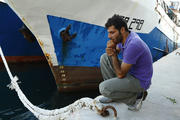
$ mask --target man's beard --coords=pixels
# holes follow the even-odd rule
[[[117,43],[122,43],[123,39],[122,35],[121,34],[117,37],[116,42]]]

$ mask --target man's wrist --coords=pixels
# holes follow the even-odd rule
[[[112,57],[117,57],[117,51],[115,51],[113,55],[112,53]]]

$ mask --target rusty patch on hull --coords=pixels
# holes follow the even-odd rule
[[[52,67],[54,75],[56,82],[57,87],[59,92],[69,92],[80,91],[87,90],[98,89],[98,86],[99,84],[103,79],[101,75],[100,68],[96,67],[80,67],[62,66],[54,66]]]
[[[45,62],[46,64],[46,58],[43,56],[5,56],[5,58],[9,64],[9,62],[12,63],[19,63],[34,62]],[[0,58],[0,63],[3,63],[1,56]]]

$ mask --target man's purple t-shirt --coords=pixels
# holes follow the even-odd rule
[[[130,74],[136,78],[140,80],[141,87],[145,89],[146,90],[148,89],[151,83],[152,73],[153,75],[152,57],[151,53],[148,47],[144,41],[142,40],[141,39],[136,33],[131,31],[127,38],[125,43],[124,46],[120,43],[118,45],[119,49],[120,48],[123,55],[123,62],[128,64],[132,64],[132,66],[129,71]]]

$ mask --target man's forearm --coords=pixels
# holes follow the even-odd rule
[[[121,69],[121,65],[118,58],[117,54],[116,54],[112,56],[111,55],[113,66],[113,67],[118,78],[123,78],[124,76],[122,73]]]

